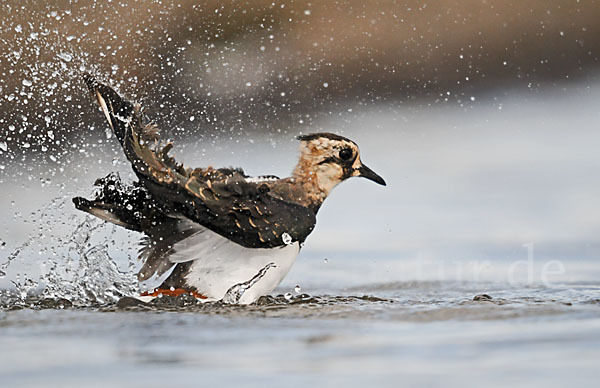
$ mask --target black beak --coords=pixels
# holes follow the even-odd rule
[[[359,173],[358,177],[359,176],[366,178],[375,182],[381,185],[386,186],[386,183],[384,179],[368,167],[365,165],[361,165],[357,170]]]

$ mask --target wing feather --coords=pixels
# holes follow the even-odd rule
[[[245,247],[258,248],[282,246],[289,242],[286,234],[294,241],[303,242],[314,227],[316,220],[314,212],[308,208],[270,195],[268,184],[258,181],[249,181],[241,169],[226,168],[186,169],[169,156],[172,144],[159,144],[156,126],[144,124],[140,105],[129,102],[112,89],[88,76],[86,79],[89,89],[93,92],[141,182],[153,196],[169,213],[183,216]]]

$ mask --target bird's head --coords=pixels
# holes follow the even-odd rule
[[[327,196],[336,185],[351,177],[363,177],[385,186],[385,180],[361,162],[359,147],[351,140],[335,134],[327,133],[315,133],[297,137],[301,141],[300,150],[300,159],[293,176],[305,182],[310,182],[326,196]]]

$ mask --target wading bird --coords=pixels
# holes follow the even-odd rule
[[[73,198],[76,208],[109,222],[145,234],[140,255],[143,265],[138,275],[140,281],[156,278],[161,283],[154,291],[141,294],[148,297],[189,293],[205,301],[222,300],[235,303],[247,304],[272,291],[287,274],[294,262],[304,241],[314,228],[319,208],[335,186],[351,177],[363,177],[385,186],[382,178],[361,162],[358,145],[347,138],[332,133],[317,133],[300,136],[300,158],[290,177],[281,179],[273,176],[247,177],[241,169],[211,167],[191,169],[177,163],[168,153],[173,143],[160,143],[156,126],[145,122],[140,106],[123,98],[113,89],[86,75],[85,82],[100,107],[139,180],[131,185],[124,185],[115,173],[96,181],[97,191],[94,199]]]

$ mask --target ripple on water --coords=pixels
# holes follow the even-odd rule
[[[419,291],[423,288],[417,287],[411,296],[388,296],[397,292],[383,293],[379,296],[371,295],[317,295],[301,294],[290,297],[283,295],[261,297],[258,301],[250,305],[239,305],[220,302],[204,302],[186,293],[177,297],[163,296],[147,303],[132,297],[122,297],[117,302],[80,304],[64,298],[29,297],[23,301],[17,294],[4,293],[0,299],[0,309],[7,311],[23,309],[40,310],[49,309],[84,310],[102,312],[144,312],[151,313],[172,312],[232,316],[325,319],[349,319],[391,321],[428,322],[450,320],[496,320],[542,316],[572,316],[576,314],[600,316],[600,301],[584,292],[568,301],[555,291],[546,293],[523,290],[498,291],[494,294],[472,293],[465,292],[459,297],[440,288],[434,298],[430,295],[419,296]],[[568,294],[573,297],[573,290],[569,290]]]

